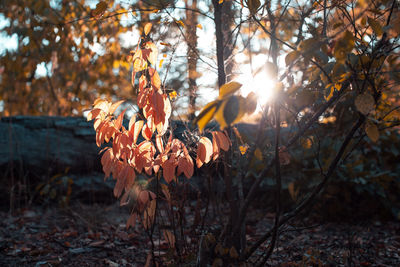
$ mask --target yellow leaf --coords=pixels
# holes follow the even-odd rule
[[[242,84],[241,84],[237,82],[233,81],[228,83],[227,83],[221,86],[219,90],[219,99],[221,99],[234,93],[241,88]]]
[[[246,144],[244,145],[239,146],[240,153],[243,155],[248,151],[246,150],[250,147]]]
[[[200,133],[201,132],[202,132],[207,123],[213,118],[217,108],[220,102],[216,100],[217,101],[213,101],[207,104],[196,118],[193,123],[198,125]]]
[[[379,138],[379,130],[377,126],[373,123],[371,122],[369,122],[366,124],[365,131],[367,135],[373,142],[377,142],[377,141]]]
[[[371,95],[367,93],[363,93],[363,94],[358,95],[355,100],[355,105],[358,111],[363,114],[366,115],[372,110],[373,110],[375,103],[374,99]]]
[[[203,28],[201,24],[197,24],[197,26],[196,27],[200,29],[204,29]]]
[[[169,93],[169,96],[171,100],[175,99],[177,97],[177,93],[174,89],[173,91]]]
[[[332,84],[328,84],[330,85],[327,85],[327,89],[329,86],[330,90],[329,88],[329,92],[328,96],[324,96],[325,100],[328,101],[330,100],[333,95],[334,91],[334,86]]]
[[[161,68],[163,64],[164,59],[161,59],[159,63],[159,68]]]
[[[219,4],[222,4],[224,1],[225,0],[219,0]]]
[[[383,30],[382,27],[377,20],[373,19],[369,17],[368,18],[368,23],[371,27],[377,36],[381,36],[383,34]]]
[[[179,20],[177,20],[176,23],[181,26],[184,27],[185,27],[185,23],[184,25],[183,21]]]
[[[152,27],[152,24],[150,23],[146,23],[146,25],[144,27],[144,31],[145,35],[148,35]]]
[[[224,111],[228,101],[226,100],[224,101],[222,101],[215,113],[215,119],[219,124],[221,129],[225,129],[228,125],[228,124],[226,120],[224,115]],[[234,120],[230,121],[233,122],[233,121]]]

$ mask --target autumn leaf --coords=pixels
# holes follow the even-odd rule
[[[368,16],[367,22],[368,20],[368,23],[371,27],[377,36],[381,36],[383,34],[383,30],[382,27],[378,21],[369,17]]]
[[[301,54],[297,51],[295,50],[291,52],[286,55],[285,60],[286,66],[288,66],[292,64],[293,64],[293,63]]]
[[[150,23],[146,23],[144,27],[144,34],[147,35],[150,33],[152,26],[153,25],[149,22]]]
[[[222,99],[229,96],[233,94],[238,90],[241,88],[242,84],[241,84],[237,82],[234,81],[227,83],[221,86],[219,90],[219,95],[218,99]]]
[[[367,135],[373,142],[377,142],[379,138],[379,130],[377,126],[373,123],[371,122],[369,122],[366,124],[365,131]]]
[[[212,153],[213,153],[213,149],[212,142],[206,137],[201,137],[201,138],[198,144],[197,153],[196,164],[199,169],[204,163],[208,163],[211,159]]]
[[[216,100],[209,103],[204,107],[200,113],[196,118],[193,123],[198,125],[200,133],[201,132],[203,132],[203,130],[207,124],[214,116],[218,106],[220,105],[220,102]]]
[[[162,166],[163,170],[163,176],[166,182],[169,183],[175,178],[175,170],[177,165],[174,157],[170,157],[167,161],[164,162]]]
[[[107,7],[107,3],[104,1],[100,1],[100,2],[96,4],[96,6],[94,10],[92,10],[92,16],[97,17],[99,17],[103,15]]]
[[[243,144],[245,145],[241,145],[239,146],[239,150],[242,156],[243,155],[247,152],[247,151],[249,147],[247,144]]]
[[[371,111],[374,109],[375,103],[373,96],[367,93],[363,93],[363,94],[358,95],[355,100],[355,105],[358,111],[364,115],[366,115]]]
[[[251,15],[254,15],[258,10],[260,6],[261,5],[260,0],[247,0],[247,5],[249,9]]]

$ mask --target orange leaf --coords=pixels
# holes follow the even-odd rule
[[[120,101],[119,101],[111,105],[111,107],[110,107],[108,112],[111,116],[113,114],[120,104],[121,104],[126,100],[122,100]]]
[[[158,134],[156,137],[156,146],[159,152],[162,153],[164,152],[164,147],[162,137],[163,136]]]
[[[123,110],[117,118],[114,123],[114,126],[116,130],[120,130],[121,129],[124,116],[125,112],[126,112],[126,108],[125,110]]]
[[[199,169],[204,163],[208,163],[210,160],[212,155],[213,149],[212,142],[206,137],[202,137],[199,142],[197,150],[197,153],[196,164]]]
[[[214,132],[216,137],[216,141],[218,145],[222,150],[227,151],[228,151],[231,144],[231,143],[228,137],[224,133],[219,131],[216,131]]]
[[[130,129],[129,134],[133,139],[133,143],[136,144],[137,140],[141,130],[142,130],[143,124],[144,126],[144,121],[142,120],[135,122],[133,127],[134,128]]]
[[[129,122],[128,130],[131,131],[132,127],[132,125],[133,127],[136,121],[136,114],[134,114],[131,118]]]
[[[142,129],[142,135],[146,140],[150,140],[153,133],[151,130],[151,129],[148,125],[148,123],[146,123]]]
[[[162,166],[163,168],[163,175],[166,182],[169,183],[175,178],[175,172],[176,164],[175,160],[173,156],[171,156],[167,161],[166,160]]]
[[[148,69],[150,77],[151,77],[151,83],[154,88],[159,89],[160,89],[161,85],[161,80],[159,75],[157,71],[154,69],[150,67]]]
[[[146,23],[146,25],[144,27],[144,31],[145,35],[148,35],[152,27],[152,24],[150,23]]]
[[[219,156],[220,148],[218,144],[216,139],[217,139],[215,132],[214,130],[212,133],[213,138],[212,142],[213,148],[213,160],[215,161]]]
[[[88,113],[87,117],[87,121],[93,120],[94,119],[98,117],[99,117],[101,110],[102,109],[95,108],[97,109],[93,109]]]

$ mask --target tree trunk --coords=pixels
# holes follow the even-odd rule
[[[198,20],[198,14],[192,10],[197,9],[197,0],[185,0],[186,10],[186,37],[188,60],[188,74],[189,96],[188,118],[191,122],[195,117],[196,106],[197,90],[197,85],[196,80],[198,76],[197,69],[198,52],[197,49],[197,36],[196,32]]]

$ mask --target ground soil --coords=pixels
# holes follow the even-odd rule
[[[117,205],[91,205],[75,203],[66,208],[35,206],[13,214],[6,212],[1,212],[0,231],[0,266],[144,266],[149,252],[150,243],[139,227],[131,228],[127,230],[125,226],[129,212]],[[300,224],[286,226],[283,230],[271,259],[267,262],[268,266],[399,266],[400,260],[400,222],[395,220],[383,222],[377,220],[354,223],[322,222],[304,218]],[[252,214],[248,229],[250,243],[265,231],[273,222],[273,214],[265,214],[259,210],[255,210]],[[256,256],[265,253],[265,249],[257,252]],[[166,248],[165,244],[159,243],[160,248]]]

